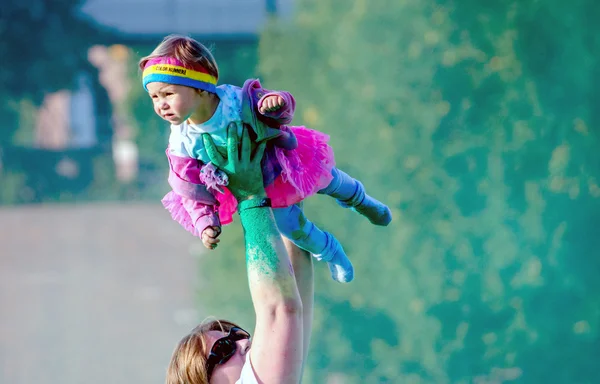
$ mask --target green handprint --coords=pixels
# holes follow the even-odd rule
[[[241,141],[241,150],[236,124],[232,122],[227,126],[227,154],[226,158],[219,152],[212,138],[209,134],[203,134],[202,137],[205,148],[212,163],[223,171],[228,175],[229,181],[228,187],[237,200],[243,200],[253,196],[259,197],[265,195],[262,173],[261,162],[266,145],[265,140],[258,145],[252,155],[252,142],[250,138],[248,128],[244,125]]]

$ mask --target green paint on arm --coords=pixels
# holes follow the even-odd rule
[[[277,252],[277,242],[279,237],[279,233],[276,227],[270,210],[268,209],[255,208],[246,210],[240,212],[240,216],[243,228],[246,247],[246,259],[248,267],[254,269],[261,274],[274,276],[279,270],[280,261]]]
[[[270,285],[279,286],[278,291],[288,298],[296,295],[294,274],[290,261],[270,209],[260,208],[243,210],[240,214],[241,222],[243,227],[246,247],[246,258],[249,281],[251,285],[258,282],[270,282]]]

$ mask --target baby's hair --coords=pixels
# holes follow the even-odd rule
[[[174,57],[183,63],[186,68],[193,69],[198,69],[199,66],[205,69],[211,75],[218,79],[219,76],[217,64],[212,54],[208,48],[193,38],[181,35],[172,34],[164,38],[162,42],[155,48],[151,54],[143,58],[139,62],[139,68],[143,71],[148,61],[155,58],[162,57]]]

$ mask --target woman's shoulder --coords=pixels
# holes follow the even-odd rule
[[[244,365],[239,379],[235,384],[259,384],[255,374],[250,361],[250,353],[247,353]]]

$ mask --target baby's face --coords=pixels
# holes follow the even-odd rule
[[[198,107],[200,103],[200,93],[195,89],[190,87],[159,82],[152,82],[147,85],[148,93],[153,102],[154,111],[162,118],[172,124],[179,125],[188,119]]]

